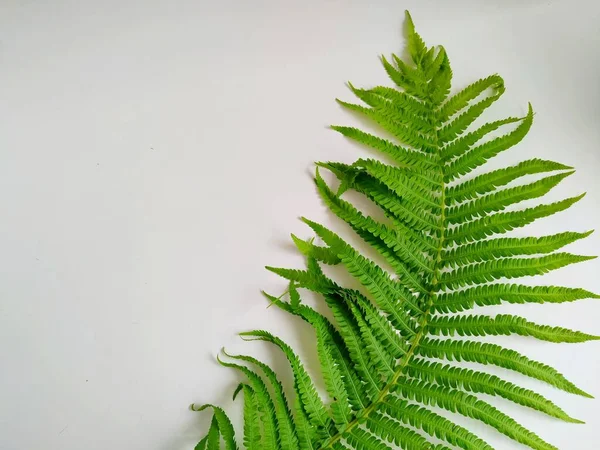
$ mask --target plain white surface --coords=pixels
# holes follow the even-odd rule
[[[0,5],[0,351],[0,449],[191,449],[206,428],[208,415],[188,412],[189,402],[223,403],[238,424],[240,404],[232,405],[229,396],[239,377],[213,361],[220,347],[259,355],[283,368],[281,356],[256,343],[241,343],[235,332],[266,327],[294,344],[313,370],[312,336],[306,326],[267,306],[258,290],[280,293],[285,284],[262,268],[265,264],[302,267],[302,259],[290,248],[289,232],[309,238],[311,234],[296,218],[303,214],[351,235],[323,209],[310,180],[313,161],[325,159],[351,161],[369,153],[325,128],[329,123],[354,124],[357,120],[335,104],[334,97],[352,98],[344,85],[347,79],[360,86],[388,83],[376,56],[403,49],[403,10],[409,8],[427,44],[443,44],[451,57],[455,89],[496,71],[506,79],[507,93],[485,118],[522,114],[530,100],[536,111],[534,128],[523,143],[488,166],[504,165],[535,156],[562,161],[579,169],[548,198],[561,198],[587,190],[589,195],[570,211],[539,222],[527,230],[528,234],[594,228],[600,218],[600,193],[597,187],[600,101],[599,2],[561,1],[362,2],[358,1],[187,1],[3,1]],[[511,379],[546,394],[587,425],[569,425],[495,399],[490,400],[563,450],[597,450],[600,402],[570,395],[516,375]],[[600,342],[559,346],[518,338],[502,338],[497,340],[555,366],[582,388],[600,397]],[[514,306],[508,310],[537,320],[599,334],[600,303],[588,299],[574,304],[538,307]],[[599,292],[597,260],[557,271],[541,282],[583,287]],[[517,448],[513,442],[473,421],[463,420],[498,449]],[[600,254],[600,238],[596,235],[569,248],[574,252]]]

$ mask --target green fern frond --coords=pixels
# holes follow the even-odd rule
[[[482,306],[499,305],[503,302],[518,304],[527,303],[562,303],[591,298],[599,299],[600,295],[595,294],[584,289],[552,286],[531,286],[508,284],[490,284],[492,285],[479,286],[460,291],[439,294],[434,303],[433,308],[436,312],[445,313],[451,312],[453,313],[471,309],[476,306]]]
[[[410,404],[406,400],[401,400],[395,396],[389,396],[378,409],[382,412],[399,422],[407,424],[422,430],[429,435],[466,450],[494,450],[491,446],[481,439],[461,426],[456,424],[442,416],[420,405]]]
[[[583,423],[541,394],[485,371],[492,365],[580,396],[592,397],[555,368],[505,346],[476,340],[480,337],[517,335],[552,343],[578,343],[600,340],[598,336],[557,326],[544,325],[513,314],[486,315],[480,308],[500,304],[549,303],[560,304],[600,296],[582,288],[507,284],[506,280],[540,275],[594,258],[575,254],[562,248],[589,236],[592,232],[567,231],[543,236],[504,236],[509,232],[566,210],[583,198],[583,194],[552,203],[542,199],[575,171],[570,166],[536,158],[471,175],[495,156],[522,142],[533,124],[533,108],[529,105],[527,114],[473,126],[506,90],[503,78],[492,74],[451,95],[452,71],[447,53],[443,47],[427,47],[407,12],[408,61],[394,55],[380,59],[395,88],[381,86],[362,88],[347,84],[360,104],[338,99],[339,104],[378,125],[392,138],[388,139],[347,126],[332,126],[342,135],[382,154],[388,162],[364,156],[351,164],[330,161],[317,163],[314,182],[324,205],[378,256],[366,257],[343,236],[314,221],[301,218],[315,236],[307,239],[292,235],[293,242],[306,260],[306,269],[266,267],[287,281],[287,292],[280,296],[265,295],[270,304],[308,323],[316,340],[316,354],[325,388],[317,392],[317,385],[292,347],[266,330],[241,333],[243,339],[268,341],[284,353],[293,376],[293,398],[288,399],[276,371],[252,356],[226,354],[218,362],[244,375],[233,397],[243,392],[244,408],[243,442],[247,450],[455,450],[494,450],[487,442],[436,410],[443,410],[483,422],[515,442],[539,450],[557,449],[513,418],[480,398],[481,394],[495,396],[565,422]],[[232,424],[222,409],[206,404],[193,410],[213,409],[214,415],[206,435],[195,448],[236,450]],[[359,193],[386,218],[377,220],[348,200],[347,191]],[[336,266],[361,285],[357,290],[329,277],[325,266]],[[320,308],[308,306],[302,299],[303,288],[314,292],[324,301]],[[326,169],[336,177],[340,187],[332,188],[320,174]],[[478,366],[476,370],[462,366],[462,361]],[[523,208],[522,201],[539,202]],[[543,174],[533,181],[525,177]]]
[[[439,110],[439,119],[442,123],[445,122],[455,114],[468,106],[470,102],[478,97],[489,89],[493,89],[497,91],[504,91],[504,80],[498,75],[491,75],[476,82],[468,86],[450,98]]]
[[[571,243],[584,238],[590,235],[593,231],[589,231],[584,233],[570,232],[565,232],[538,238],[533,237],[521,238],[496,238],[458,246],[443,253],[442,257],[446,266],[455,267],[462,264],[484,261],[496,258],[524,255],[547,254],[559,249]]]
[[[263,433],[261,442],[264,449],[277,449],[281,448],[279,439],[279,435],[274,402],[265,384],[260,376],[244,366],[225,362],[218,358],[217,359],[222,366],[236,369],[243,373],[248,378],[258,410],[258,417],[262,426]]]
[[[583,198],[585,194],[548,204],[544,204],[518,211],[492,214],[460,225],[455,228],[449,230],[446,236],[446,242],[449,244],[455,243],[459,244],[479,240],[495,234],[501,234],[517,228],[523,227],[541,218],[547,217],[567,209]]]
[[[446,223],[449,224],[461,223],[476,217],[484,216],[488,213],[502,210],[511,205],[524,201],[540,197],[546,194],[562,180],[574,172],[566,172],[561,174],[550,176],[529,184],[499,191],[495,193],[483,196],[475,200],[467,202],[457,206],[449,207],[446,212]]]
[[[483,422],[495,428],[507,436],[532,448],[547,450],[555,450],[557,448],[545,442],[532,432],[526,429],[508,416],[487,403],[478,399],[474,396],[460,391],[450,391],[446,388],[421,381],[405,380],[397,383],[394,390],[409,399],[413,399],[426,405],[438,406],[451,412],[456,412],[463,415]]]
[[[213,417],[209,433],[208,434],[206,443],[207,448],[220,448],[218,445],[215,447],[215,442],[219,440],[219,435],[224,439],[226,450],[237,450],[237,446],[234,439],[234,430],[230,420],[224,411],[219,407],[210,404],[198,405],[193,404],[189,407],[194,411],[199,412],[209,408],[213,409]]]
[[[527,134],[533,122],[533,108],[529,105],[528,113],[522,123],[513,131],[503,136],[494,139],[478,146],[467,150],[460,156],[443,167],[444,178],[446,182],[451,181],[472,171],[476,168],[486,163],[488,160],[502,152],[507,150],[520,142]]]
[[[504,335],[517,334],[523,336],[529,336],[552,342],[565,342],[574,343],[600,339],[600,337],[559,327],[553,327],[545,325],[539,325],[520,317],[509,315],[498,315],[494,317],[472,315],[451,317],[445,316],[432,318],[427,325],[429,332],[433,334],[469,336]]]
[[[251,387],[247,385],[243,385],[244,401],[244,437],[243,441],[247,450],[257,450],[263,447],[263,443],[258,413],[258,402],[256,394]]]
[[[449,205],[453,202],[458,202],[477,197],[477,194],[485,194],[494,190],[499,187],[506,185],[514,180],[527,175],[562,170],[571,170],[571,167],[555,162],[538,159],[532,159],[520,163],[515,166],[496,170],[479,176],[447,189],[446,204]]]
[[[422,359],[414,359],[407,368],[407,372],[410,376],[454,389],[459,388],[475,393],[483,393],[495,396],[499,396],[518,404],[529,407],[568,422],[581,423],[581,421],[574,419],[549,400],[538,394],[528,389],[522,388],[510,382],[486,373],[447,365],[437,362],[433,362]]]
[[[540,275],[563,267],[572,264],[589,260],[596,257],[574,255],[569,253],[555,253],[550,255],[541,257],[521,258],[506,258],[478,263],[466,266],[441,274],[440,279],[440,285],[445,288],[456,288],[474,284],[481,284],[503,278],[509,279],[527,276]]]
[[[447,162],[464,153],[476,143],[491,133],[505,125],[523,121],[525,118],[512,117],[507,118],[484,124],[475,130],[463,135],[441,147],[439,152],[440,154],[440,158],[443,162]]]
[[[502,347],[498,345],[473,341],[440,340],[424,338],[415,352],[419,356],[441,359],[447,359],[451,361],[464,361],[473,362],[485,365],[491,364],[496,366],[515,371],[527,376],[540,380],[565,391],[591,398],[592,396],[580,389],[567,379],[554,368],[529,358],[513,350]]]
[[[240,335],[248,340],[263,340],[271,343],[279,347],[289,361],[294,376],[295,384],[295,388],[302,401],[304,408],[312,425],[323,429],[328,430],[330,420],[322,400],[319,396],[311,379],[300,360],[293,350],[284,342],[270,333],[262,330],[240,333]]]
[[[276,374],[269,366],[253,357],[242,355],[228,355],[224,349],[223,352],[227,357],[249,363],[260,368],[270,384],[272,395],[272,402],[268,405],[273,407],[275,420],[274,422],[272,412],[270,418],[271,422],[276,423],[275,427],[281,448],[290,449],[298,449],[298,442],[290,409],[283,390],[283,387]],[[258,376],[254,373],[248,378],[252,381]],[[264,384],[258,383],[261,392],[265,392],[263,388]],[[226,364],[222,363],[223,365],[231,367],[238,368],[236,365]],[[256,391],[248,385],[247,387],[252,390],[254,395],[256,395]],[[246,373],[247,369],[241,372]]]
[[[500,79],[501,82],[496,84],[496,92],[492,95],[471,106],[463,113],[442,127],[438,131],[438,138],[440,143],[443,144],[451,141],[462,134],[476,119],[480,117],[482,113],[504,94],[504,85],[502,80]],[[442,121],[444,116],[443,110],[440,114]]]

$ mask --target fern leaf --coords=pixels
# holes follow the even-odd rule
[[[255,392],[247,385],[243,385],[244,401],[244,444],[247,450],[260,450],[262,447],[262,440],[258,410],[258,401]]]
[[[431,78],[428,88],[427,100],[431,101],[436,108],[446,100],[450,92],[451,82],[453,73],[452,72],[448,56],[446,52],[442,54],[443,58],[436,73]]]
[[[356,305],[351,302],[348,302],[348,307],[356,322],[361,334],[364,345],[369,353],[372,362],[382,379],[383,379],[386,384],[394,374],[394,358],[387,350],[372,332],[371,328]]]
[[[260,368],[270,383],[271,389],[273,393],[272,398],[272,402],[274,407],[277,424],[277,431],[281,444],[281,448],[285,449],[294,450],[298,448],[298,439],[295,432],[294,424],[288,404],[283,389],[283,387],[276,374],[270,367],[257,359],[246,355],[233,355],[227,354],[223,349],[223,353],[230,358],[250,363]],[[248,386],[249,389],[252,389],[255,396],[257,395],[252,388]]]
[[[437,438],[466,450],[494,450],[491,446],[464,428],[454,423],[442,416],[424,407],[406,402],[397,398],[393,398],[389,397],[380,407],[381,411],[400,422],[407,424],[422,430],[429,435]]]
[[[491,75],[476,82],[468,86],[450,98],[439,110],[439,117],[440,121],[445,122],[452,116],[461,110],[468,106],[469,102],[478,97],[487,90],[491,88],[496,89],[504,89],[504,81],[499,75]]]
[[[311,425],[310,420],[305,410],[304,410],[298,396],[295,405],[295,417],[300,447],[301,450],[318,450],[318,442],[323,439],[319,436],[319,432],[315,427]]]
[[[333,373],[331,383],[337,382],[338,378],[333,378],[339,375],[345,388],[336,387],[339,393],[332,388],[332,397],[335,403],[342,404],[336,408],[343,410],[337,413],[349,416],[350,412],[346,411],[346,402],[348,402],[353,410],[356,411],[363,409],[367,403],[364,388],[352,365],[349,352],[340,350],[343,343],[342,337],[332,336],[327,332],[324,325],[316,329],[319,355],[324,354],[323,360],[329,357],[336,364],[336,368],[340,375]]]
[[[419,65],[415,63],[417,67],[409,62],[405,62],[395,54],[391,53],[392,60],[395,66],[404,76],[420,93],[425,94],[427,81],[425,77],[422,69]]]
[[[392,121],[413,127],[427,134],[431,127],[428,119],[415,114],[409,108],[400,108],[387,100],[381,96],[374,93],[368,90],[355,88],[350,82],[349,87],[356,96],[365,103],[373,108],[376,112],[379,111],[383,115],[387,117]]]
[[[405,12],[408,34],[408,49],[412,60],[417,66],[421,66],[423,58],[426,54],[427,48],[423,40],[420,35],[416,32],[414,23],[410,14],[407,10]]]
[[[354,428],[351,432],[346,438],[347,442],[354,448],[358,450],[393,450],[374,435],[364,430],[358,428]]]
[[[381,152],[389,156],[396,161],[399,165],[409,167],[418,167],[425,168],[435,166],[435,161],[427,155],[416,151],[403,148],[398,145],[352,127],[336,126],[331,126],[332,129],[351,139]]]
[[[472,395],[457,391],[449,392],[441,387],[424,382],[411,380],[397,383],[395,389],[410,398],[423,403],[437,406],[452,412],[457,412],[465,416],[479,420],[495,428],[502,433],[515,440],[536,449],[543,450],[557,450],[557,448],[549,444],[508,416],[487,403],[477,399]]]
[[[296,286],[294,282],[290,281],[288,289],[288,291],[290,299],[290,304],[292,308],[296,308],[299,307],[300,303],[300,297]]]
[[[555,253],[550,255],[541,257],[502,259],[473,264],[441,274],[440,281],[440,287],[456,288],[472,284],[480,284],[496,280],[502,278],[508,279],[527,276],[540,275],[566,266],[572,264],[589,260],[596,257],[575,255],[568,253]]]
[[[534,122],[531,104],[525,117],[512,117],[474,125],[506,90],[500,75],[487,76],[450,96],[452,73],[448,54],[442,46],[427,47],[407,12],[408,61],[395,54],[380,58],[385,70],[398,89],[383,86],[360,88],[347,84],[360,103],[337,102],[380,126],[391,140],[347,126],[332,126],[342,135],[381,153],[386,162],[363,156],[352,163],[318,162],[314,181],[325,206],[371,247],[368,258],[338,234],[315,222],[302,218],[323,244],[291,235],[298,251],[306,257],[306,269],[266,267],[287,280],[287,292],[277,297],[265,294],[270,304],[307,322],[315,334],[317,355],[325,389],[321,395],[292,347],[265,330],[242,333],[243,339],[269,341],[283,352],[289,363],[293,379],[293,414],[276,371],[251,356],[227,356],[237,362],[219,362],[242,372],[247,379],[233,393],[244,392],[244,443],[248,450],[391,450],[398,447],[407,450],[492,450],[491,446],[475,434],[430,409],[439,408],[484,422],[514,441],[534,449],[549,450],[556,448],[504,413],[479,398],[482,394],[496,396],[566,422],[581,423],[547,398],[502,377],[460,366],[463,361],[512,371],[577,395],[591,397],[556,369],[504,346],[461,338],[518,335],[555,343],[577,343],[600,340],[598,336],[557,326],[543,325],[512,314],[489,315],[456,313],[490,305],[526,303],[563,303],[600,296],[581,288],[511,284],[499,280],[535,276],[593,258],[565,252],[561,248],[592,234],[588,232],[564,232],[538,237],[499,236],[574,206],[584,195],[523,207],[522,201],[537,201],[575,171],[564,164],[535,158],[473,176],[469,175],[494,157],[520,143]],[[227,450],[234,450],[233,429],[223,410],[207,405],[195,409],[213,408],[214,416],[207,434],[195,448],[216,450],[224,440]],[[349,189],[366,198],[388,220],[376,220],[344,195]],[[315,292],[325,303],[313,308],[302,302],[300,288]],[[336,175],[340,186],[334,191],[321,176],[320,169],[326,169]],[[348,287],[343,275],[349,275],[361,285],[361,291]],[[328,277],[325,265],[335,266],[335,280]]]
[[[512,132],[504,136],[492,140],[469,150],[464,154],[448,164],[445,168],[445,181],[451,181],[459,176],[467,174],[501,152],[506,150],[519,143],[525,136],[528,132],[533,122],[533,111],[530,104],[527,116],[519,126]]]
[[[319,293],[324,293],[334,291],[338,288],[333,282],[325,277],[312,271],[270,267],[266,265],[266,269],[290,281],[298,283],[302,287],[304,287]]]
[[[540,218],[546,217],[565,210],[583,198],[585,194],[549,204],[544,204],[519,211],[498,213],[494,214],[462,224],[450,230],[446,236],[447,243],[462,243],[481,239],[496,234],[500,234],[529,224]]]
[[[498,305],[503,302],[520,304],[525,303],[561,303],[590,298],[600,298],[600,296],[584,289],[549,286],[531,286],[508,284],[494,284],[490,285],[479,286],[461,291],[439,294],[436,298],[433,305],[434,310],[441,313],[458,312],[480,306]]]
[[[341,349],[346,347],[332,333],[333,328],[327,319],[306,306],[298,304],[289,308],[280,300],[265,294],[269,300],[283,309],[299,315],[312,325],[317,335],[317,348],[323,374],[328,392],[334,400],[330,406],[334,421],[339,425],[347,424],[350,419],[351,413],[349,407],[351,403],[351,395],[353,394],[355,409],[360,406],[364,407],[362,389],[358,388],[360,381],[348,363],[348,359]],[[349,396],[346,386],[350,386],[351,393]]]
[[[556,162],[537,159],[531,159],[507,168],[495,170],[478,176],[472,179],[453,186],[446,189],[446,201],[449,206],[452,203],[475,198],[479,194],[484,194],[493,191],[497,188],[506,185],[514,180],[527,175],[562,170],[570,170],[573,168]]]
[[[509,117],[507,118],[487,123],[475,130],[462,135],[456,139],[443,145],[440,150],[440,160],[445,163],[446,163],[461,155],[462,155],[474,145],[489,134],[506,125],[522,121],[525,118],[519,117]]]
[[[338,178],[343,186],[361,193],[371,200],[391,217],[403,222],[406,227],[415,228],[419,230],[440,230],[437,218],[430,212],[419,208],[402,199],[382,183],[365,173],[345,164],[327,162],[329,163],[318,163],[318,166],[326,168],[334,173]],[[408,245],[414,245],[414,241],[422,243],[425,250],[431,250],[436,246],[428,240],[422,242],[414,237],[402,236],[408,241]]]
[[[577,387],[552,367],[530,359],[513,350],[493,344],[468,341],[434,340],[426,338],[422,340],[416,352],[421,356],[435,358],[445,358],[450,360],[474,362],[486,365],[491,364],[507,369],[516,371],[522,374],[545,382],[567,392],[591,398],[591,396]]]
[[[499,84],[494,95],[490,96],[473,105],[466,111],[444,126],[438,131],[438,136],[439,142],[444,143],[451,141],[463,133],[476,119],[480,117],[482,113],[496,101],[500,98],[504,91],[504,86]]]
[[[328,346],[324,345],[323,339],[317,340],[317,350],[324,378],[328,393],[334,400],[330,406],[333,419],[337,425],[342,425],[346,424],[352,419],[347,392],[343,383],[341,373],[337,366]]]
[[[286,311],[299,316],[312,325],[316,333],[318,347],[322,347],[333,359],[341,375],[351,408],[355,411],[366,408],[367,398],[363,384],[354,367],[349,350],[344,340],[335,327],[324,317],[311,308],[304,305],[299,305],[295,308],[289,306],[274,297],[265,294],[270,301]]]
[[[436,198],[433,192],[405,171],[401,169],[382,164],[373,160],[369,160],[362,162],[368,174],[382,183],[402,198],[406,198],[420,208],[435,213],[439,213],[440,209],[440,203]]]
[[[398,121],[398,114],[390,113],[387,109],[381,108],[369,108],[359,105],[346,102],[338,99],[337,102],[342,106],[352,111],[357,112],[372,120],[385,130],[396,138],[401,142],[409,145],[415,148],[419,148],[426,149],[430,154],[435,144],[432,138],[402,122]]]
[[[332,444],[331,448],[334,450],[349,450],[348,447],[338,441],[336,441],[336,442]]]
[[[390,106],[395,109],[405,110],[416,116],[421,118],[427,121],[431,120],[432,111],[426,104],[405,92],[384,86],[376,86],[367,91],[361,90],[369,93],[369,95],[377,96],[389,102]]]
[[[368,394],[370,401],[378,396],[383,386],[381,379],[377,377],[375,364],[366,350],[358,326],[353,319],[351,314],[344,305],[344,299],[333,295],[326,295],[325,300],[337,322],[339,331],[343,338],[348,348],[352,360],[357,371],[365,383],[365,388]]]
[[[226,450],[237,450],[237,446],[234,439],[234,431],[230,420],[222,408],[209,404],[199,405],[191,404],[191,410],[198,412],[202,411],[208,408],[212,409],[214,414],[213,419],[214,427],[218,436],[220,432],[226,446]],[[208,448],[211,447],[207,441]],[[213,427],[211,424],[211,430]],[[208,441],[210,441],[209,437]]]
[[[371,398],[377,395],[381,387],[381,383],[374,375],[373,363],[365,350],[365,346],[361,338],[358,326],[346,306],[347,302],[340,294],[341,290],[338,288],[336,292],[328,292],[325,297],[326,301],[338,323],[341,337],[334,330],[326,319],[309,308],[303,305],[290,311],[282,302],[277,299],[267,295],[271,301],[284,309],[299,315],[312,325],[317,332],[328,330],[334,344],[333,348],[340,368],[345,370],[346,375],[344,378],[350,397],[356,409],[356,405],[364,406],[364,402],[368,399],[364,396],[364,390],[368,391]],[[365,381],[365,388],[360,381],[354,374],[354,370],[361,374],[361,378]],[[354,368],[347,363],[347,354],[354,364]],[[327,325],[321,328],[322,323]]]
[[[429,82],[439,73],[444,71],[445,69],[444,65],[447,64],[448,57],[445,50],[443,46],[438,46],[437,49],[433,47],[429,49],[428,54],[429,55],[432,63],[426,62],[423,66],[425,77]],[[431,91],[432,83],[429,84]]]
[[[366,421],[366,427],[374,434],[381,437],[391,443],[407,450],[422,450],[432,447],[425,438],[411,429],[401,425],[397,422],[376,412],[375,414]],[[448,450],[448,448],[443,446],[437,446],[437,450]]]
[[[590,235],[593,231],[589,231],[584,233],[566,232],[537,238],[533,237],[521,238],[499,238],[486,240],[459,246],[444,252],[442,256],[444,266],[448,266],[455,267],[461,264],[484,261],[497,258],[524,255],[544,254],[552,252],[580,239],[582,239]]]
[[[258,415],[261,422],[264,433],[261,445],[266,449],[271,450],[276,450],[281,448],[277,421],[275,411],[275,406],[268,390],[262,379],[254,372],[243,366],[223,361],[217,357],[219,363],[223,366],[236,369],[243,373],[249,379],[256,401],[258,408]]]
[[[199,441],[197,445],[194,448],[194,450],[206,450],[207,446],[208,435],[207,435]]]
[[[503,190],[454,207],[448,208],[446,212],[446,223],[451,224],[459,223],[476,217],[483,216],[490,212],[500,211],[511,205],[527,200],[540,197],[547,193],[565,178],[574,172],[565,172],[560,174],[552,176],[542,179],[530,184]]]
[[[265,331],[257,330],[258,331],[244,332],[239,334],[244,338],[254,340],[261,340],[269,342],[279,347],[289,361],[294,375],[295,385],[302,403],[302,407],[307,411],[310,423],[325,430],[329,429],[330,421],[322,400],[317,393],[313,383],[300,360],[292,349],[280,339]]]
[[[499,396],[518,404],[540,411],[546,414],[568,422],[579,423],[582,422],[571,417],[560,408],[543,396],[528,389],[522,388],[510,382],[493,375],[482,372],[446,365],[436,362],[432,362],[421,359],[415,359],[409,364],[407,372],[410,376],[430,382],[434,382],[452,389],[459,387],[467,391],[475,393],[484,393],[490,395]]]
[[[413,333],[413,319],[404,311],[402,305],[399,306],[398,298],[402,299],[407,306],[416,311],[420,311],[416,299],[410,292],[404,290],[391,279],[387,273],[374,263],[363,257],[358,252],[348,245],[334,233],[318,224],[305,219],[303,220],[336,252],[350,273],[363,284],[378,304],[390,317],[395,326],[406,333]]]
[[[331,211],[351,226],[358,235],[382,252],[386,248],[392,253],[388,259],[399,275],[407,278],[413,287],[422,288],[421,283],[414,271],[424,270],[428,272],[432,271],[430,262],[425,257],[418,253],[417,248],[411,242],[400,239],[392,230],[368,217],[366,217],[350,204],[334,194],[324,181],[317,170],[315,180],[318,189],[323,199]],[[382,242],[384,248],[378,248]]]
[[[207,437],[206,446],[207,450],[220,450],[220,441],[219,428],[218,423],[216,417],[213,416]]]
[[[329,265],[337,265],[342,261],[329,248],[318,246],[309,241],[308,242],[300,239],[292,234],[291,236],[294,243],[301,253],[308,257],[313,257],[319,261],[323,262]]]
[[[208,435],[207,435],[199,441],[197,445],[194,448],[194,450],[206,450],[207,447]]]
[[[473,315],[465,316],[443,317],[434,317],[427,324],[428,329],[433,335],[441,334],[447,336],[457,335],[464,336],[504,335],[517,334],[523,336],[530,336],[542,340],[554,342],[576,343],[600,339],[600,337],[559,327],[553,327],[545,325],[539,325],[520,317],[509,315],[498,315],[494,317]]]
[[[393,65],[389,63],[387,59],[382,55],[380,58],[383,66],[390,79],[399,87],[408,93],[415,95],[413,91],[409,82],[400,71],[397,70]]]
[[[401,335],[395,330],[385,316],[381,315],[371,303],[357,291],[344,290],[345,297],[349,304],[354,304],[364,316],[365,320],[370,324],[370,328],[379,340],[395,359],[399,359],[403,355],[407,353],[408,349],[407,343],[401,339]]]

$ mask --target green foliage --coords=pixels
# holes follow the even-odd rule
[[[400,448],[408,450],[493,449],[482,439],[431,408],[439,408],[483,422],[514,441],[534,449],[550,450],[556,448],[477,395],[497,396],[565,422],[582,423],[540,394],[481,370],[461,367],[461,361],[506,369],[581,396],[591,396],[552,367],[504,346],[482,341],[477,337],[517,335],[554,343],[577,343],[600,339],[592,334],[532,322],[514,314],[486,315],[478,311],[489,305],[528,303],[561,303],[600,296],[579,288],[509,284],[502,280],[538,275],[592,258],[560,250],[566,246],[589,235],[591,231],[569,231],[541,237],[501,237],[497,236],[569,208],[584,195],[522,208],[518,204],[542,197],[573,172],[570,166],[535,158],[477,175],[473,171],[523,140],[534,121],[531,104],[525,117],[512,117],[473,127],[474,122],[504,93],[505,85],[499,74],[486,77],[449,96],[452,73],[445,49],[425,46],[407,12],[409,62],[394,55],[380,60],[396,87],[349,88],[363,105],[339,100],[341,106],[378,124],[392,139],[385,139],[348,126],[331,127],[344,136],[383,154],[393,165],[374,159],[358,159],[353,165],[321,161],[315,175],[316,187],[326,206],[380,256],[390,271],[349,244],[343,237],[307,218],[302,219],[316,236],[307,240],[291,235],[294,243],[307,260],[307,269],[267,268],[289,281],[288,300],[265,294],[270,303],[307,322],[314,329],[318,358],[327,396],[319,395],[312,378],[293,349],[279,338],[263,330],[241,333],[243,339],[268,341],[283,353],[292,371],[294,396],[291,408],[276,371],[254,357],[225,355],[219,362],[242,373],[244,379],[233,396],[243,393],[244,411],[243,444],[249,450],[381,450]],[[207,404],[194,410],[213,409],[214,415],[206,436],[199,443],[196,449],[236,449],[232,425],[222,409]],[[385,223],[366,215],[342,197],[349,189],[361,194],[387,217]],[[361,286],[361,290],[347,288],[325,275],[321,265],[341,266]],[[303,288],[315,292],[323,299],[332,320],[301,302]],[[337,189],[332,188],[321,174],[326,170],[340,181]],[[491,135],[506,127],[513,128],[498,136]]]

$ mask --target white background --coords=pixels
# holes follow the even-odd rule
[[[289,233],[312,236],[297,218],[302,214],[351,235],[325,211],[310,182],[314,160],[351,160],[371,154],[326,128],[330,123],[357,124],[357,120],[335,104],[334,97],[351,98],[344,83],[349,80],[360,86],[389,84],[376,56],[403,51],[403,10],[409,8],[427,44],[444,44],[452,60],[456,89],[496,71],[506,79],[507,93],[485,118],[523,114],[530,100],[536,111],[534,128],[522,144],[491,163],[489,168],[537,156],[576,166],[578,171],[547,198],[557,199],[588,190],[588,196],[567,212],[536,223],[526,231],[537,234],[594,228],[600,218],[600,194],[596,181],[599,172],[600,52],[600,2],[564,1],[302,1],[3,1],[0,5],[0,449],[191,449],[207,426],[208,415],[187,411],[189,402],[215,402],[225,406],[238,425],[240,404],[229,401],[239,375],[216,364],[214,357],[221,347],[260,355],[285,370],[281,357],[264,345],[240,342],[236,332],[266,327],[293,343],[313,371],[316,367],[309,328],[266,305],[258,290],[280,294],[285,284],[262,268],[266,264],[302,268],[303,261],[290,246]],[[547,395],[587,425],[569,425],[497,399],[490,400],[563,450],[597,449],[600,402],[570,395],[524,377],[506,374],[508,378]],[[583,389],[600,397],[600,342],[556,345],[506,337],[495,339],[555,366]],[[587,300],[571,304],[529,307],[516,305],[507,310],[544,322],[599,334],[599,301]],[[597,260],[557,271],[541,282],[600,290]],[[513,442],[475,422],[461,420],[499,449],[518,448]],[[600,237],[596,234],[568,250],[599,255]],[[488,308],[492,314],[507,308]]]

